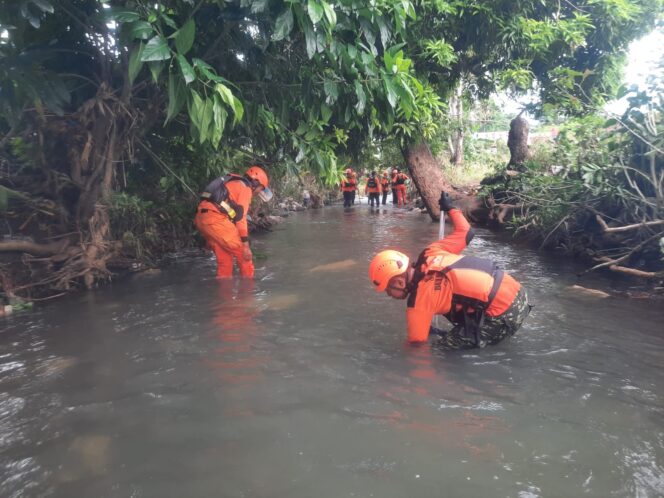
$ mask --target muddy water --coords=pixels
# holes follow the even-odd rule
[[[501,241],[481,230],[467,252],[494,258],[527,286],[536,307],[524,328],[514,338],[498,346],[475,352],[444,352],[431,345],[416,348],[405,344],[404,304],[372,292],[365,272],[372,253],[389,244],[414,254],[435,236],[438,227],[421,216],[389,209],[371,213],[366,205],[346,211],[336,207],[292,216],[271,235],[255,240],[261,254],[255,283],[215,281],[214,262],[207,257],[183,258],[159,274],[120,282],[108,288],[52,303],[35,311],[0,322],[0,496],[123,497],[479,497],[664,496],[664,310],[645,301],[615,297],[603,298],[569,286],[577,284],[613,293],[612,282],[598,277],[576,280],[577,267]]]

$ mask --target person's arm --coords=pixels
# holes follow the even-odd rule
[[[429,335],[430,327],[434,314],[435,313],[415,307],[413,308],[407,308],[407,318],[408,340],[410,342],[423,342],[427,341]]]
[[[447,235],[441,240],[433,243],[428,247],[434,249],[447,251],[455,254],[459,254],[465,249],[472,239],[474,235],[474,231],[460,210],[456,208],[452,208],[447,212],[454,226],[454,231]]]

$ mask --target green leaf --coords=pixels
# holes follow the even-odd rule
[[[231,90],[228,87],[221,83],[217,83],[215,86],[215,90],[221,97],[224,103],[228,106],[235,111],[234,108],[234,97]]]
[[[356,80],[355,85],[355,90],[358,101],[355,107],[359,115],[363,114],[364,110],[366,106],[366,95],[362,86],[360,82]]]
[[[183,76],[186,84],[190,83],[196,79],[196,75],[192,67],[187,60],[182,54],[178,54],[177,57],[178,62]]]
[[[213,124],[211,129],[210,140],[215,149],[219,144],[224,130],[227,117],[227,112],[224,107],[218,94],[215,94],[213,101]]]
[[[140,19],[140,15],[136,12],[132,10],[128,9],[117,8],[109,9],[108,18],[116,21],[121,23],[126,22],[131,22],[136,21]]]
[[[306,47],[308,58],[311,59],[315,55],[317,47],[317,38],[312,26],[307,21],[303,25],[303,29],[305,36]]]
[[[337,84],[333,81],[325,78],[324,85],[324,90],[327,97],[325,103],[332,104],[337,100],[338,96],[338,88]]]
[[[132,84],[142,68],[144,64],[141,58],[143,52],[145,47],[143,43],[140,43],[131,50],[128,66],[128,76],[130,84]]]
[[[185,88],[182,83],[182,79],[174,76],[173,74],[169,74],[168,91],[169,100],[166,119],[164,125],[180,113],[186,99]]]
[[[323,5],[319,4],[317,0],[308,0],[307,10],[309,17],[314,25],[318,23],[322,18],[324,14],[324,10]]]
[[[205,99],[202,109],[200,110],[199,129],[199,143],[203,143],[209,138],[210,134],[210,125],[212,124],[213,116],[213,99]]]
[[[244,114],[244,109],[242,104],[240,100],[234,96],[233,97],[234,103],[233,108],[235,117],[234,122],[235,123],[241,121]]]
[[[140,21],[135,21],[128,24],[128,29],[132,39],[147,39],[153,34],[154,30],[151,24],[145,21],[139,20]]]
[[[158,84],[160,74],[164,68],[165,64],[163,61],[151,61],[153,62],[148,62],[148,66],[152,75],[153,81]]]
[[[178,53],[185,55],[191,48],[195,39],[195,23],[193,19],[189,19],[176,33],[175,39],[175,43]]]
[[[167,15],[165,14],[161,14],[161,17],[162,19],[165,23],[166,24],[173,29],[178,29],[177,25],[174,20]]]
[[[157,35],[148,41],[143,52],[141,59],[143,62],[156,61],[160,61],[168,59],[171,57],[171,53],[168,47],[168,45],[165,39],[159,35]]]
[[[321,1],[324,10],[325,16],[327,19],[331,29],[335,27],[337,21],[337,17],[336,14],[334,10],[325,0]]]
[[[267,9],[268,4],[268,0],[253,0],[251,3],[251,13],[254,14],[258,13],[263,12]]]
[[[321,116],[323,120],[326,124],[330,119],[332,115],[332,111],[331,111],[330,107],[325,104],[321,104]]]
[[[381,42],[384,48],[387,48],[389,42],[391,37],[391,32],[388,26],[383,18],[379,17],[377,21],[379,27]]]
[[[52,4],[47,0],[32,0],[32,3],[36,5],[42,12],[53,13],[54,13],[54,9]]]
[[[294,21],[292,12],[290,8],[288,8],[280,14],[275,23],[275,29],[271,39],[274,41],[278,41],[284,39],[292,30]]]
[[[385,75],[383,75],[383,80],[387,93],[388,102],[392,108],[395,108],[397,103],[397,93],[393,82]]]

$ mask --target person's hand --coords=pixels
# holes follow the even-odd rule
[[[448,193],[444,191],[442,191],[439,200],[439,206],[441,210],[447,212],[454,207],[452,203],[452,201]]]
[[[245,261],[251,261],[253,256],[249,244],[244,244],[243,248],[243,252],[242,256]]]

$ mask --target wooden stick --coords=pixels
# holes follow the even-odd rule
[[[651,226],[664,225],[664,220],[656,220],[618,227],[609,227],[599,214],[595,216],[603,231],[610,233],[624,232],[647,226]]]

